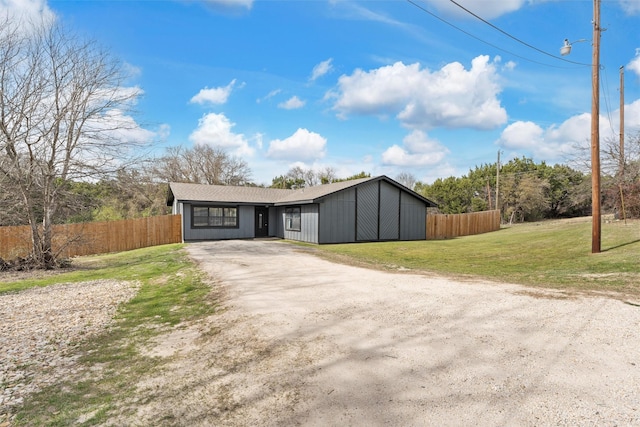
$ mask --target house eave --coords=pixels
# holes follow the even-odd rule
[[[309,199],[307,200],[301,200],[282,202],[277,202],[272,205],[274,206],[285,206],[300,205],[317,203],[317,200],[313,199]]]
[[[259,206],[270,207],[276,205],[271,202],[257,201],[234,201],[214,200],[216,201],[208,200],[185,199],[183,200],[178,200],[179,203],[195,204],[214,205],[244,206]]]

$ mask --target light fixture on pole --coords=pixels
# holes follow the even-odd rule
[[[560,52],[562,56],[570,55],[572,46],[574,43],[585,42],[589,40],[585,39],[581,39],[571,42],[567,39],[565,39],[564,42],[563,46],[560,48]]]
[[[600,59],[600,38],[602,29],[600,27],[600,0],[594,0],[593,19],[593,39],[592,62],[592,99],[591,122],[591,157],[592,179],[592,253],[601,253],[601,209],[600,204],[601,200],[600,183],[600,146],[599,123],[599,81]],[[562,55],[568,55],[571,51],[572,43],[565,39],[560,51]],[[581,39],[573,43],[587,41],[585,39]]]

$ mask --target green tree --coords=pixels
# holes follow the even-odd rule
[[[585,211],[585,199],[583,195],[584,182],[587,178],[582,173],[564,165],[549,166],[544,162],[536,163],[531,159],[523,157],[513,159],[501,166],[499,203],[504,219],[517,221],[583,215]],[[438,179],[432,184],[416,183],[416,191],[438,203],[441,211],[445,213],[461,213],[474,212],[496,208],[496,184],[497,167],[495,163],[477,166],[464,176]]]
[[[370,178],[372,174],[362,171],[361,172],[347,177],[345,178],[337,178],[332,182],[341,182],[366,178]]]
[[[443,213],[450,214],[466,213],[471,211],[471,202],[474,195],[474,192],[467,177],[447,177],[449,178],[435,180],[433,184],[429,185],[420,184],[416,186],[417,192],[427,198],[436,202]]]

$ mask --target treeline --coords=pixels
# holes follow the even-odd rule
[[[577,154],[573,161],[580,169],[564,165],[549,165],[544,162],[536,163],[531,159],[525,157],[513,159],[502,165],[498,174],[496,163],[477,166],[464,176],[438,179],[431,184],[417,182],[414,187],[415,191],[438,203],[441,211],[448,214],[475,212],[500,208],[504,221],[517,222],[591,215],[591,175],[580,170],[590,171],[589,152],[577,150]],[[604,213],[612,213],[618,218],[640,218],[640,134],[630,136],[625,147],[621,147],[617,139],[604,139],[601,154],[601,208]]]
[[[222,149],[205,146],[196,146],[192,148],[168,147],[162,155],[138,160],[134,163],[121,168],[96,180],[75,181],[58,179],[55,186],[57,208],[52,219],[55,224],[100,221],[107,221],[170,214],[170,207],[166,206],[168,182],[177,182],[218,185],[257,186],[252,180],[250,167],[243,159],[230,155]],[[316,171],[293,166],[286,174],[274,177],[270,188],[295,188],[368,177],[371,175],[364,172],[340,179],[332,168]],[[0,226],[21,225],[28,223],[28,218],[20,202],[21,193],[0,173],[0,185],[3,190],[0,194]],[[32,195],[35,200],[45,198],[44,193]],[[35,214],[36,221],[41,221],[42,213]],[[42,191],[34,188],[33,192]]]
[[[564,165],[548,165],[544,162],[536,163],[530,158],[516,158],[501,166],[499,175],[495,163],[477,166],[462,177],[451,177],[437,180],[431,184],[417,183],[415,188],[417,192],[436,202],[443,213],[454,214],[500,209],[503,214],[503,219],[509,221],[532,221],[547,218],[571,217],[589,215],[591,203],[590,181],[588,176],[579,171]]]
[[[172,181],[205,184],[255,186],[251,178],[251,170],[244,160],[227,154],[224,150],[207,146],[197,146],[192,148],[176,147],[167,148],[162,155],[141,160],[96,181],[58,181],[56,187],[58,207],[55,212],[54,223],[105,221],[167,214],[171,210],[166,205],[167,183]],[[495,163],[477,166],[462,177],[439,178],[431,184],[420,183],[411,173],[402,172],[394,179],[437,203],[441,212],[451,214],[500,209],[505,222],[517,222],[591,215],[591,176],[567,165],[549,165],[544,162],[537,163],[528,157],[513,159],[502,165],[498,175]],[[606,144],[603,156],[602,207],[604,212],[615,213],[618,217],[640,218],[640,151],[635,137],[629,147],[623,175],[615,158],[617,154],[612,144]],[[364,172],[340,179],[334,169],[329,167],[322,170],[307,170],[296,165],[284,174],[272,178],[271,188],[288,188],[307,187],[341,181],[370,177],[369,173]],[[4,185],[0,196],[0,226],[24,225],[28,220],[19,200],[21,194],[9,185]]]
[[[167,183],[171,181],[194,183],[228,185],[250,185],[250,169],[244,160],[229,155],[223,150],[206,146],[198,146],[188,149],[177,147],[168,148],[162,156],[138,159],[133,163],[107,174],[103,174],[99,180],[57,180],[54,187],[56,207],[52,223],[66,223],[117,220],[166,214],[170,212],[170,208],[166,206],[167,190]],[[0,202],[5,209],[0,209],[0,226],[22,225],[29,222],[20,199],[20,189],[11,185],[7,177],[0,174],[0,184],[3,190],[0,194]],[[43,199],[45,195],[33,194],[33,200]],[[40,220],[41,214],[36,213],[36,220]],[[34,187],[33,192],[44,191]]]

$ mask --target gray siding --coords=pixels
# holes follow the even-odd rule
[[[353,187],[346,190],[333,194],[323,199],[319,206],[319,243],[350,243],[355,242],[356,206],[356,191]]]
[[[278,207],[276,208],[271,208],[271,210],[276,212],[276,216],[275,221],[272,221],[272,223],[275,227],[275,237],[284,238],[285,211],[285,207]]]
[[[378,182],[365,183],[357,187],[356,199],[357,211],[357,220],[356,241],[373,241],[378,240],[379,208],[379,187]]]
[[[177,215],[175,214],[180,214],[181,216],[182,241],[184,244],[185,238],[185,216],[183,210],[184,205],[183,203],[178,201],[179,200],[174,200],[173,204],[172,205],[172,214]]]
[[[398,188],[386,182],[380,181],[380,209],[379,240],[398,240],[400,236],[399,228],[400,230],[400,204],[401,190]]]
[[[400,236],[400,240],[426,240],[426,207],[422,201],[405,192],[402,192],[401,197],[401,202],[400,219],[401,225]]]
[[[391,182],[383,179],[370,182],[363,182],[353,187],[322,195],[316,199],[309,199],[317,202],[297,206],[301,208],[301,231],[285,230],[285,205],[269,208],[269,236],[313,243],[350,243],[359,241],[426,240],[426,201]],[[255,207],[250,205],[238,206],[239,228],[191,228],[191,203],[175,199],[172,208],[172,213],[182,213],[184,241],[255,238]],[[220,203],[197,202],[199,206],[220,206]]]
[[[268,230],[268,234],[271,238],[272,237],[276,236],[281,237],[278,233],[278,209],[274,207],[270,207],[268,210],[269,212],[268,217],[269,215]]]
[[[295,231],[285,230],[284,228],[285,209],[281,209],[281,219],[284,238],[287,239],[312,243],[318,243],[318,213],[319,209],[317,204],[311,204],[307,205],[301,205],[301,231]]]
[[[184,226],[183,235],[185,241],[208,240],[239,239],[255,237],[255,211],[253,206],[238,206],[238,220],[239,228],[203,228],[191,229],[191,205],[184,202],[183,209],[183,220]],[[205,206],[206,204],[199,204],[197,206]],[[219,204],[214,206],[220,206]]]

